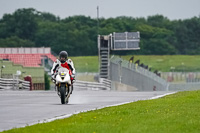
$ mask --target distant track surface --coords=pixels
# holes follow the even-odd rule
[[[169,93],[169,92],[126,92],[104,91],[86,91],[88,90],[80,91],[74,91],[69,100],[69,104],[61,105],[60,99],[55,91],[12,91],[2,90],[0,93],[0,131],[11,129],[15,127],[22,127],[27,125],[31,125],[34,123],[36,123],[61,116],[72,114],[82,111],[94,109],[116,104],[133,101],[144,100],[154,97],[163,95]]]

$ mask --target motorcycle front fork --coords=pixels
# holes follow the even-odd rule
[[[58,85],[55,84],[55,91],[57,91],[57,93],[60,97],[60,93],[58,89]],[[69,86],[66,87],[72,87],[71,88],[71,95],[73,90],[73,85]],[[68,94],[70,90],[69,88],[68,88],[67,91],[68,89]]]

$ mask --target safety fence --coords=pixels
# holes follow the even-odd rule
[[[200,86],[199,73],[168,73],[169,75],[164,77],[168,77],[168,80],[165,78],[164,80],[161,75],[161,77],[150,71],[141,67],[136,64],[131,63],[118,57],[114,57],[111,59],[110,68],[110,79],[113,81],[117,81],[117,82],[132,86],[136,88],[140,91],[178,91],[191,90],[195,90],[200,89]],[[171,80],[171,76],[173,80],[174,81],[178,81],[179,82],[166,82],[169,80],[169,76]],[[185,82],[180,82],[180,79],[183,81]]]
[[[74,83],[74,87],[77,91],[77,89],[80,90],[110,90],[111,88],[111,81],[106,79],[100,79],[99,81],[101,82],[91,82],[81,81],[77,81]]]
[[[194,82],[197,83],[195,82],[200,82],[200,72],[161,72],[161,77],[167,81],[170,82],[177,82],[175,83],[180,82],[186,83],[190,82]]]
[[[200,82],[189,82],[187,83],[170,83],[168,89],[170,91],[180,91],[195,90],[199,90],[200,88]]]
[[[8,79],[0,78],[0,89],[6,89],[4,90],[11,89],[26,89],[30,90],[30,82],[21,80],[19,79]]]
[[[136,65],[138,64],[129,63],[129,62],[118,57],[113,57],[112,59],[111,57],[110,68],[110,79],[113,81],[117,81],[117,82],[132,86],[136,88],[140,91],[166,91],[169,85],[166,81],[155,74],[139,66]]]
[[[106,90],[110,90],[111,88],[112,81],[104,78],[100,78],[99,81],[100,83],[104,85]]]

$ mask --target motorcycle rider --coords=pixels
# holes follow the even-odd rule
[[[65,51],[61,51],[59,54],[59,59],[55,59],[57,60],[53,63],[53,66],[51,70],[51,76],[52,74],[51,78],[52,76],[52,81],[55,82],[56,74],[57,76],[57,71],[56,71],[58,67],[62,67],[66,68],[71,72],[69,72],[71,79],[72,84],[74,81],[75,83],[75,70],[73,62],[71,59],[68,59],[68,53]],[[72,90],[73,92],[73,89]]]

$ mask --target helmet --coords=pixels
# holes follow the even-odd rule
[[[63,63],[67,60],[68,56],[68,53],[65,51],[61,51],[59,54],[59,59],[64,58],[66,59],[62,62]]]

